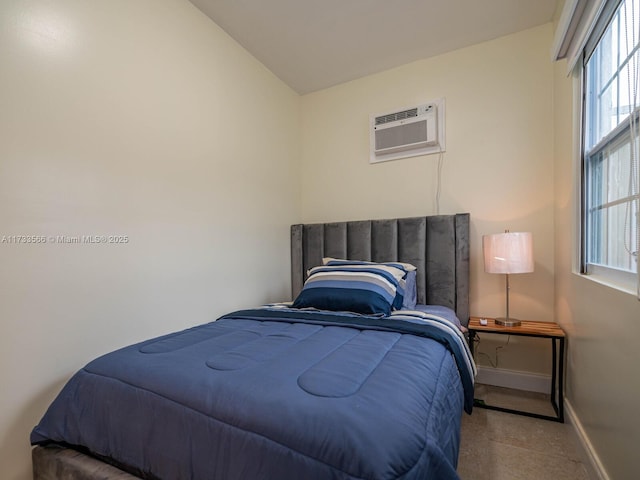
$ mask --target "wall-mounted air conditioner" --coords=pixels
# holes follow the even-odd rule
[[[370,163],[374,163],[427,154],[443,152],[445,148],[444,139],[444,98],[424,104],[396,110],[389,112],[370,116]]]

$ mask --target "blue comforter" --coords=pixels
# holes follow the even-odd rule
[[[56,443],[79,447],[144,478],[246,480],[258,479],[297,480],[358,479],[455,479],[459,444],[460,417],[463,407],[470,412],[473,399],[473,363],[461,335],[448,327],[442,318],[417,313],[383,318],[325,312],[267,308],[236,312],[211,323],[130,346],[92,361],[69,381],[30,436],[32,444]]]

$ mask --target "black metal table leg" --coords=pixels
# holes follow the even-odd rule
[[[555,412],[558,416],[558,404],[556,398],[557,372],[558,366],[556,339],[551,337],[552,349],[552,369],[551,392],[551,402]]]
[[[560,357],[559,361],[558,382],[559,404],[558,421],[564,423],[564,397],[563,393],[564,375],[565,338],[561,336],[560,341]]]

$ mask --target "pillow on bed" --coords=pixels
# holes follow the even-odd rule
[[[403,301],[401,308],[405,310],[411,310],[415,308],[417,303],[417,272],[418,271],[415,270],[407,272],[405,280],[406,285],[405,285]]]
[[[403,293],[401,282],[406,272],[401,269],[387,265],[363,264],[350,264],[348,265],[329,265],[315,267],[309,270],[309,275],[301,292],[292,304],[292,308],[304,308],[311,307],[319,309],[337,311],[347,311],[364,314],[380,314],[389,315],[398,295]],[[400,296],[400,306],[403,301]]]
[[[323,264],[332,266],[357,265],[383,265],[398,268],[404,271],[405,275],[400,285],[400,291],[396,297],[393,304],[394,309],[410,310],[414,308],[417,302],[417,285],[416,283],[417,269],[414,265],[401,262],[387,262],[379,263],[364,261],[337,259],[329,257],[323,257]]]
[[[354,260],[338,259],[330,257],[323,257],[323,264],[326,265],[381,265],[390,266],[404,270],[406,272],[415,271],[418,269],[413,265],[408,263],[398,262],[374,262],[368,261]]]

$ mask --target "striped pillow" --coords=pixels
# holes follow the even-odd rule
[[[379,265],[392,266],[403,270],[406,272],[414,271],[418,269],[413,265],[408,263],[398,262],[375,262],[356,260],[352,260],[338,259],[330,257],[323,257],[323,265]]]
[[[402,270],[406,273],[400,283],[393,305],[393,309],[412,309],[415,307],[417,298],[417,287],[416,282],[417,268],[412,264],[400,262],[385,262],[379,263],[367,261],[338,259],[330,257],[323,257],[323,264],[332,266],[341,265],[339,266],[352,265],[382,265],[395,267]]]
[[[392,266],[365,264],[349,264],[351,265],[320,266],[312,268],[301,292],[292,305],[295,309],[311,307],[319,309],[337,311],[347,311],[364,314],[382,314],[389,315],[399,292],[401,282],[405,274],[404,270]]]

